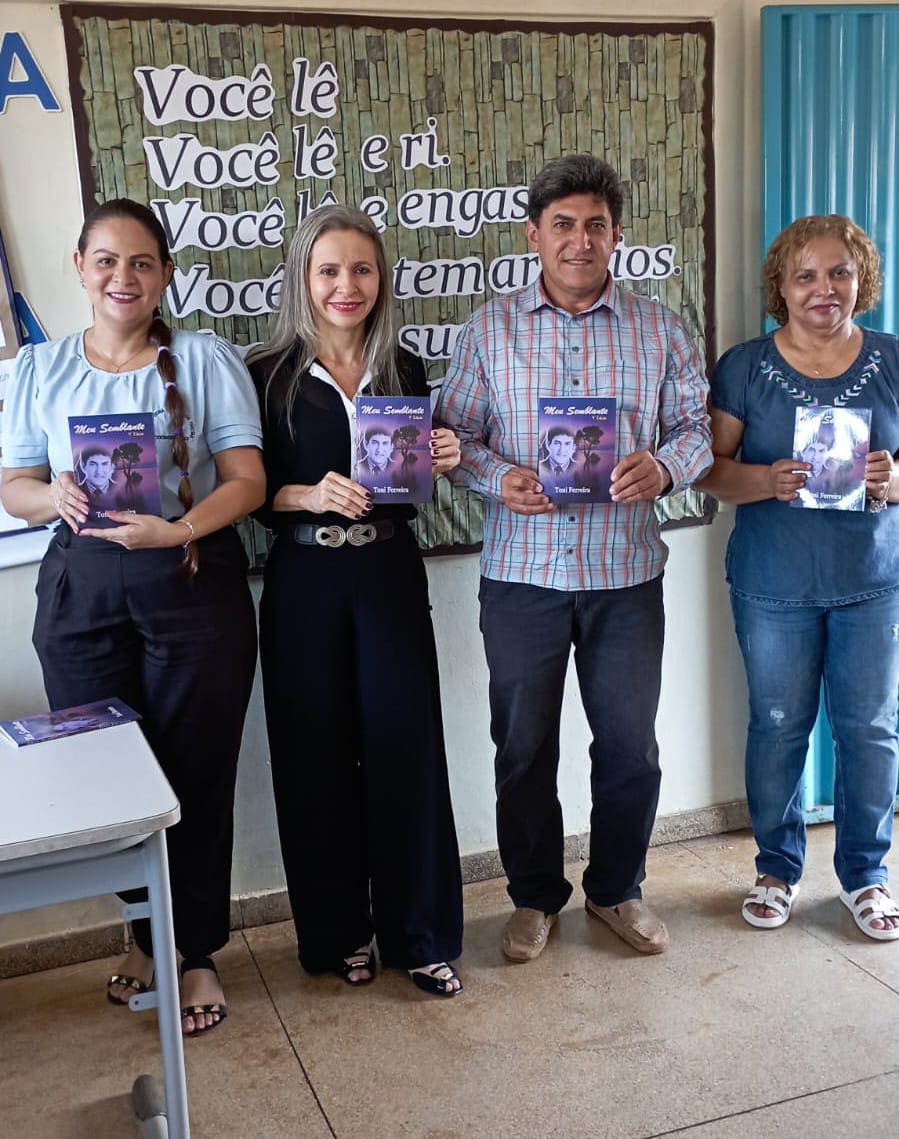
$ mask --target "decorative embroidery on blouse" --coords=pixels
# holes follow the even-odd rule
[[[772,363],[767,360],[762,360],[759,366],[760,372],[770,381],[776,384],[793,400],[811,407],[821,406],[817,397],[811,394],[788,377]],[[850,401],[860,395],[867,383],[880,372],[881,351],[875,349],[870,354],[866,363],[855,382],[827,402],[829,406],[843,407]]]

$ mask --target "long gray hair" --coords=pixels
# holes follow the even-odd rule
[[[309,214],[298,227],[287,252],[279,307],[272,320],[270,338],[248,355],[248,362],[275,357],[266,388],[266,402],[285,361],[296,346],[300,348],[285,390],[283,374],[277,381],[289,425],[303,376],[317,356],[319,336],[308,288],[308,272],[314,245],[321,236],[332,231],[354,231],[372,239],[379,278],[378,294],[371,312],[367,315],[363,353],[365,365],[372,373],[372,394],[399,395],[403,389],[397,366],[391,282],[382,241],[372,220],[362,211],[343,205],[319,207]]]

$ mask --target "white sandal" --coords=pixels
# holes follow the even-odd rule
[[[742,916],[747,923],[758,928],[772,929],[783,926],[789,919],[793,902],[799,890],[799,884],[791,886],[787,885],[767,886],[756,884],[750,890],[742,904]],[[775,910],[775,917],[759,917],[748,909],[750,904]]]
[[[891,897],[888,887],[882,884],[871,884],[851,892],[841,891],[840,900],[850,911],[857,927],[869,938],[886,941],[899,939],[899,927],[879,929],[872,926],[872,921],[887,918],[899,918],[899,907]],[[872,890],[879,890],[881,895],[862,899],[860,896]]]

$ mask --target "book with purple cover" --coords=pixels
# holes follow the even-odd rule
[[[79,416],[68,418],[73,460],[73,472],[76,483],[88,496],[88,517],[84,527],[111,527],[119,524],[107,516],[109,511],[162,515],[161,496],[153,415],[149,413],[117,413],[108,415]]]
[[[611,474],[616,462],[616,399],[608,397],[559,397],[539,400],[538,476],[545,494],[555,503],[567,504],[609,502]]]
[[[430,501],[433,493],[432,463],[430,450],[431,406],[429,398],[404,396],[376,397],[363,395],[356,398],[356,444],[353,478],[371,492],[374,503],[399,503],[414,504]]]
[[[135,721],[141,718],[136,712],[123,702],[115,698],[104,700],[45,713],[41,713],[0,722],[0,737],[13,746],[21,747]]]
[[[804,486],[799,489],[797,497],[789,502],[792,507],[817,509],[864,510],[866,497],[865,482],[866,459],[870,446],[871,409],[824,406],[795,408],[793,459],[811,464]]]

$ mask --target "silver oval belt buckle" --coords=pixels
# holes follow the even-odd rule
[[[347,539],[347,535],[341,527],[336,525],[319,527],[316,531],[314,537],[316,543],[322,546],[335,547],[341,547]]]
[[[354,524],[347,529],[346,536],[347,541],[354,546],[360,546],[374,541],[377,536],[377,532],[376,527],[372,524]]]

